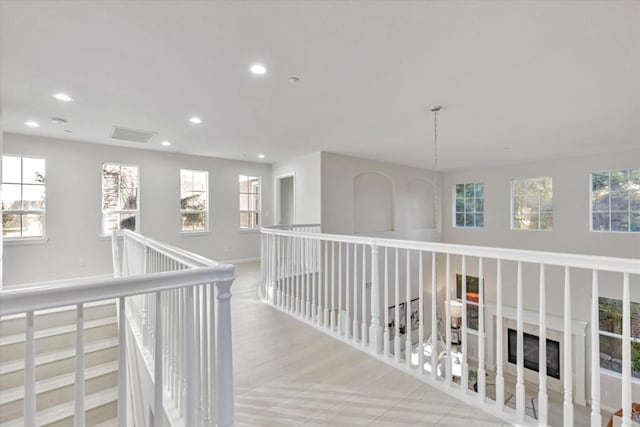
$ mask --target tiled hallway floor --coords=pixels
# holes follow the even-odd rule
[[[502,421],[454,399],[428,385],[302,323],[260,302],[257,297],[259,274],[259,264],[243,264],[237,266],[232,299],[234,368],[236,397],[235,406],[236,426],[386,426],[503,426]]]

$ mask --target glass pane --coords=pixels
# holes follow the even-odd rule
[[[193,190],[203,192],[207,190],[207,172],[200,171],[196,171],[194,172],[193,173]]]
[[[121,205],[120,209],[127,210],[137,210],[137,188],[123,188],[121,191]]]
[[[593,193],[592,197],[593,199],[593,208],[592,206],[593,211],[602,211],[609,212],[609,204],[610,198],[608,192],[597,193]]]
[[[512,192],[514,196],[517,196],[522,195],[525,191],[525,182],[522,180],[513,180],[512,183]]]
[[[3,231],[2,235],[5,237],[20,237],[21,233],[21,220],[20,215],[3,214],[2,217]]]
[[[181,209],[186,210],[206,210],[206,200],[205,193],[197,192],[190,192],[185,195],[181,200]]]
[[[138,171],[137,167],[129,166],[121,166],[121,178],[120,187],[121,189],[128,188],[137,188],[138,184]]]
[[[484,215],[482,214],[475,214],[475,226],[478,227],[484,227]]]
[[[484,197],[484,184],[482,183],[476,183],[475,186],[475,196],[478,197]]]
[[[640,213],[640,188],[636,191],[632,191],[630,194],[630,208],[632,212]]]
[[[534,211],[538,211],[539,209],[539,197],[537,193],[533,194],[527,194],[526,199],[526,207],[531,210]]]
[[[601,213],[597,213],[593,212],[592,229],[594,231],[609,231],[610,227],[609,219],[610,221],[609,213],[605,212]]]
[[[105,164],[103,167],[102,185],[103,189],[103,209],[117,209],[119,206],[119,190],[120,168],[115,165]],[[103,228],[103,231],[108,231],[107,229]]]
[[[622,343],[621,339],[602,335],[600,337],[600,365],[602,368],[621,373],[622,369]]]
[[[551,212],[553,209],[553,202],[552,195],[548,192],[543,192],[540,197],[540,210],[542,211]]]
[[[103,214],[103,225],[102,229],[104,234],[108,234],[113,230],[119,229],[119,214],[113,213]]]
[[[542,212],[544,213],[540,213],[540,229],[547,230],[548,230],[552,229],[553,225],[553,217],[552,213],[546,213]]]
[[[467,327],[470,329],[474,330],[478,330],[479,313],[478,306],[476,305],[471,304],[467,304]]]
[[[137,230],[136,229],[136,218],[134,214],[120,214],[120,229],[125,229],[133,231]]]
[[[459,213],[464,212],[464,199],[462,198],[456,198],[456,213]]]
[[[483,213],[484,213],[484,199],[482,198],[476,198],[475,203],[476,212]]]
[[[470,213],[468,212],[473,212],[475,207],[475,199],[472,197],[467,197],[465,200],[465,212]]]
[[[247,194],[241,194],[239,195],[240,205],[240,210],[249,210],[249,195]]]
[[[22,237],[29,237],[42,236],[44,231],[43,215],[39,214],[27,214],[22,216]]]
[[[258,211],[259,209],[259,195],[257,194],[250,194],[249,197],[249,210]]]
[[[182,213],[182,231],[206,231],[206,213]]]
[[[640,232],[640,212],[638,213],[632,213],[631,216],[630,231],[635,232]]]
[[[250,177],[249,188],[250,192],[257,193],[259,193],[260,190],[259,185],[260,187],[259,177]]]
[[[640,168],[638,169],[633,169],[629,171],[629,176],[630,186],[635,189],[640,190]]]
[[[611,211],[627,211],[629,207],[629,194],[626,190],[625,192],[613,192],[610,194],[611,206]]]
[[[594,193],[607,192],[609,191],[609,172],[597,172],[592,174],[592,190]]]
[[[614,298],[599,297],[599,330],[617,334],[622,334],[622,304],[621,300],[613,299]]]
[[[473,198],[474,196],[475,191],[474,190],[474,184],[465,184],[465,196],[468,198]]]
[[[45,183],[45,159],[38,159],[28,158],[24,157],[23,160],[23,164],[22,175],[23,183],[32,184],[38,183],[42,184]]]
[[[465,226],[469,227],[473,227],[474,225],[474,214],[472,213],[469,213],[465,214]]]
[[[21,201],[21,185],[17,184],[4,184],[2,187],[2,210],[22,210]]]
[[[624,191],[628,190],[629,186],[628,177],[628,173],[625,169],[621,171],[611,171],[611,192],[618,191]]]
[[[250,214],[251,227],[258,227],[259,225],[259,213],[255,212]]]
[[[464,220],[465,218],[463,213],[457,213],[456,216],[456,226],[463,227],[464,227]]]
[[[539,219],[540,221],[540,216],[539,212],[531,212],[528,216],[527,220],[529,221],[526,224],[528,229],[540,229],[540,224]]]
[[[456,184],[455,191],[456,189],[456,198],[463,198],[464,196],[464,188],[465,188],[464,184]]]
[[[249,213],[247,212],[241,212],[240,215],[240,227],[243,228],[249,228],[249,222],[250,224],[249,217]]]
[[[240,191],[241,193],[245,193],[249,192],[249,184],[248,179],[250,178],[244,175],[239,175]]]
[[[45,209],[45,185],[23,185],[23,210],[38,210]]]
[[[2,182],[7,183],[21,183],[21,158],[14,156],[3,156],[2,161]]]
[[[629,231],[629,216],[628,212],[611,212],[611,231]]]
[[[183,198],[185,193],[189,192],[193,190],[193,175],[191,171],[186,170],[182,170],[180,171],[181,193],[181,198]]]

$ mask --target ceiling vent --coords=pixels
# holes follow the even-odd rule
[[[157,132],[127,128],[118,126],[114,126],[112,132],[111,138],[114,139],[142,143],[148,143],[151,138],[157,134]]]

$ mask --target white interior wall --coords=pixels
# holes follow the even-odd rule
[[[10,245],[5,242],[5,284],[11,284],[110,273],[112,269],[109,239],[101,238],[101,167],[104,162],[117,162],[138,165],[140,176],[140,212],[139,231],[146,235],[216,260],[256,259],[260,254],[260,232],[239,230],[239,200],[238,173],[262,177],[262,195],[271,195],[271,165],[255,163],[85,143],[15,134],[4,134],[4,153],[29,156],[45,157],[47,164],[46,234],[49,240],[45,244]],[[181,168],[209,171],[210,221],[208,233],[187,235],[180,232],[179,173]],[[271,197],[262,197],[263,223],[271,225]]]
[[[277,178],[275,183],[279,185],[278,191],[280,200],[278,207],[278,224],[291,224],[295,223],[295,209],[294,202],[295,204],[294,189],[294,176],[286,176],[288,177]]]
[[[431,184],[433,180],[433,172],[429,170],[408,167],[394,164],[323,152],[321,164],[322,199],[322,229],[324,233],[347,234],[352,234],[356,233],[355,218],[355,207],[354,178],[365,173],[376,173],[386,177],[391,181],[393,189],[393,231],[378,233],[365,233],[374,236],[418,240],[432,240],[435,236],[434,230],[430,228],[418,228],[423,225],[429,225],[429,218],[425,221],[418,217],[433,218],[433,212],[439,212],[439,208],[433,209],[433,199],[426,203],[424,199],[415,200],[415,193],[416,181]],[[373,217],[379,213],[371,211]],[[416,208],[422,208],[427,211],[421,211]]]
[[[320,165],[321,157],[319,151],[305,156],[285,161],[274,163],[272,166],[272,171],[274,183],[272,188],[277,189],[276,184],[277,177],[292,174],[294,175],[295,207],[295,222],[299,224],[320,224],[321,220],[321,169]],[[275,190],[273,194],[274,207],[277,202],[277,195]]]

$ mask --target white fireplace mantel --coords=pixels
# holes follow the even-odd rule
[[[586,370],[586,357],[587,351],[585,338],[588,322],[572,319],[571,323],[572,327],[572,334],[574,346],[572,348],[575,388],[574,402],[581,405],[586,405],[586,390],[585,386]],[[488,352],[486,359],[487,365],[495,370],[495,353],[496,345],[495,341],[496,305],[491,303],[486,303],[486,348],[495,350]],[[546,314],[546,324],[547,330],[551,330],[562,333],[564,330],[564,321],[562,317]],[[539,313],[533,311],[523,310],[523,323],[539,327]],[[517,321],[517,312],[516,308],[507,306],[502,306],[503,319]]]

